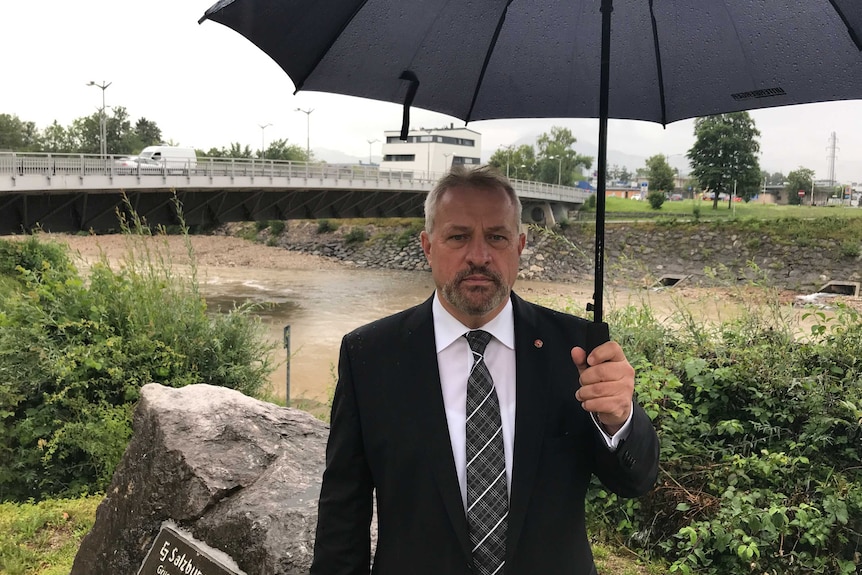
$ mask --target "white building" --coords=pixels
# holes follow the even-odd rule
[[[406,141],[400,140],[400,131],[385,131],[386,140],[382,147],[383,160],[380,165],[380,170],[403,170],[412,171],[418,176],[438,177],[448,170],[453,164],[478,165],[481,161],[481,134],[466,128],[456,128],[451,125],[447,128],[423,128],[410,130]]]

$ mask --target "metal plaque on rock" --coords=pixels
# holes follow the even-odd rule
[[[189,537],[169,526],[163,525],[140,568],[137,575],[246,575],[242,570],[229,567],[224,563],[232,561],[220,561],[212,555],[223,553]]]

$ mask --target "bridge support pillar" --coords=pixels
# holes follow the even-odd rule
[[[549,202],[523,202],[522,223],[535,224],[551,227],[556,224],[555,212]]]

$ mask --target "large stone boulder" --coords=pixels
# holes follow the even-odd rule
[[[247,575],[307,573],[311,562],[320,481],[324,463],[327,426],[304,412],[257,401],[232,390],[206,385],[194,385],[178,389],[152,384],[143,387],[141,399],[135,413],[134,434],[96,516],[95,526],[82,542],[70,575],[131,575],[137,572],[163,523],[171,521],[211,547],[227,553]]]

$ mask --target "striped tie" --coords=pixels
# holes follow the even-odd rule
[[[486,347],[492,336],[488,332],[477,330],[465,334],[473,355],[474,362],[468,379],[467,398],[466,442],[467,464],[467,516],[473,550],[474,563],[479,574],[492,575],[503,573],[508,507],[504,452],[499,401],[483,355]]]

